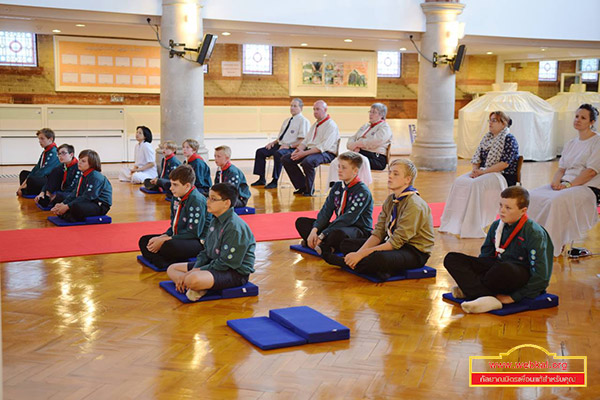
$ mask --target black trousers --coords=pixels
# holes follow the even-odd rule
[[[359,149],[359,153],[369,159],[370,163],[370,170],[383,170],[386,168],[388,160],[386,155],[382,155],[374,152],[367,151],[363,149]]]
[[[62,181],[64,173],[64,169],[62,165],[60,165],[52,170],[48,177],[47,176],[46,190],[51,193],[54,193],[61,190]]]
[[[266,158],[272,156],[274,164],[272,176],[273,180],[277,181],[280,176],[282,168],[282,163],[281,158],[285,155],[290,154],[295,150],[291,149],[280,149],[280,145],[276,143],[271,149],[267,149],[264,147],[256,150],[253,174],[263,178],[265,178],[266,168]]]
[[[341,242],[346,239],[365,238],[369,238],[370,234],[357,227],[352,226],[348,227],[343,227],[332,230],[329,234],[325,236],[320,246],[324,254],[325,253],[330,253],[332,247],[336,253],[341,251],[340,246]],[[301,217],[296,220],[295,225],[298,232],[303,239],[307,241],[314,223],[317,219],[311,218]]]
[[[71,205],[69,210],[61,217],[64,219],[73,222],[77,222],[84,221],[86,217],[99,216],[106,215],[110,208],[110,205],[97,201],[82,201]]]
[[[162,192],[166,193],[167,196],[170,197],[172,196],[172,191],[171,193],[170,188],[171,184],[170,179],[160,178],[158,178],[156,184],[152,184],[150,178],[148,178],[144,180],[144,187],[149,190],[157,190],[162,189]]]
[[[27,187],[21,191],[22,193],[28,195],[36,195],[40,193],[43,187],[47,181],[47,177],[43,176],[30,176],[30,171],[24,170],[20,172],[19,179],[20,185],[27,180]]]
[[[487,296],[494,296],[498,294],[509,294],[526,285],[530,277],[529,269],[524,265],[505,262],[494,258],[483,258],[475,257],[455,252],[449,252],[444,259],[444,266],[453,278],[468,300],[473,300],[480,297]]]
[[[248,201],[249,200],[244,198],[238,197],[236,200],[234,207],[235,208],[246,207]]]
[[[158,268],[165,269],[171,264],[179,262],[187,262],[189,258],[196,257],[200,251],[201,251],[205,248],[198,239],[172,239],[165,242],[157,253],[150,252],[147,248],[148,242],[154,237],[160,236],[159,234],[143,235],[139,240],[139,247],[143,256]]]
[[[386,280],[393,276],[397,275],[408,269],[416,269],[424,266],[428,259],[429,255],[418,250],[409,244],[405,244],[403,247],[397,250],[381,251],[377,251],[364,258],[356,265],[355,270],[357,272],[374,276],[382,280]],[[349,253],[358,251],[367,240],[368,239],[346,239],[340,244],[341,252],[345,255]],[[332,254],[322,258],[331,264],[341,266],[347,266],[343,258]]]
[[[321,152],[323,153],[312,154],[299,160],[291,160],[291,153],[284,155],[281,159],[283,165],[292,183],[296,189],[301,189],[306,193],[312,194],[314,190],[315,169],[321,164],[326,163],[330,163],[335,157],[334,153],[326,152]],[[300,169],[298,165],[301,164],[304,174]]]
[[[65,192],[57,191],[58,192],[54,192],[54,199],[52,200],[47,196],[44,197],[39,199],[38,202],[42,207],[54,206],[56,204],[63,202],[66,197],[67,197],[69,193]]]

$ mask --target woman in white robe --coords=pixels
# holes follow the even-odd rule
[[[158,174],[155,162],[155,152],[151,145],[152,139],[152,134],[149,128],[140,125],[136,130],[136,139],[138,142],[135,147],[134,152],[134,167],[124,167],[119,174],[119,180],[139,184],[143,183],[145,179],[152,179],[157,178]]]
[[[489,132],[484,135],[471,161],[472,165],[472,171],[459,177],[455,180],[448,196],[442,216],[439,231],[458,235],[462,238],[482,238],[486,236],[484,229],[494,221],[498,212],[498,201],[500,194],[505,188],[516,184],[517,178],[517,166],[519,154],[518,144],[514,136],[510,133],[509,128],[512,122],[506,114],[500,111],[496,111],[489,114]]]
[[[600,201],[600,140],[600,136],[593,130],[593,125],[598,118],[598,110],[590,104],[584,104],[577,110],[573,125],[578,132],[578,137],[571,140],[565,145],[559,164],[559,168],[554,175],[551,184],[539,187],[530,191],[530,205],[528,211],[528,216],[545,228],[549,234],[554,246],[554,256],[559,256],[562,252],[564,246],[572,241],[581,239],[598,221],[597,205]]]
[[[381,103],[373,103],[369,112],[369,122],[360,127],[358,131],[348,140],[347,147],[348,150],[360,154],[363,162],[358,174],[360,180],[368,186],[372,183],[371,169],[380,170],[384,170],[389,161],[387,158],[387,148],[391,144],[393,135],[391,128],[385,120],[387,113],[387,106]],[[331,162],[329,170],[328,179],[331,187],[338,179],[338,159],[336,158]]]

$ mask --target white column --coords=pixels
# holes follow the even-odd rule
[[[177,57],[169,58],[169,50],[161,48],[161,91],[160,95],[161,117],[161,140],[174,140],[180,147],[185,139],[192,138],[197,140],[200,144],[200,153],[206,161],[208,152],[204,144],[204,77],[202,65]],[[169,40],[179,43],[184,43],[189,48],[196,48],[203,37],[202,10],[204,0],[162,0],[161,39],[163,44],[168,46]],[[195,60],[197,53],[187,53],[187,57]]]
[[[419,68],[417,139],[413,146],[412,158],[418,168],[426,170],[432,170],[451,171],[456,170],[457,160],[456,145],[453,138],[455,99],[455,77],[448,64],[438,64],[436,68],[421,56]],[[441,55],[454,56],[458,42],[458,23],[455,17],[463,11],[464,4],[448,2],[428,2],[420,4],[426,16],[426,30],[422,37],[421,44],[421,51],[427,58],[432,59],[434,51]]]
[[[500,84],[504,82],[505,64],[504,57],[499,55],[497,57],[496,67],[495,82],[495,83]]]

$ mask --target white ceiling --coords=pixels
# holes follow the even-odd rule
[[[405,47],[407,52],[416,52],[409,40],[409,35],[414,35],[415,41],[419,40],[421,33],[377,30],[351,29],[229,21],[204,19],[204,32],[219,35],[218,43],[258,43],[286,47],[298,47],[304,42],[311,48],[359,49],[364,50],[397,50]],[[153,40],[156,36],[147,23],[145,15],[122,14],[3,5],[0,8],[0,30],[30,31],[40,34],[49,34]],[[467,54],[485,54],[489,51],[507,61],[519,61],[549,59],[561,59],[600,58],[600,42],[540,40],[474,36],[467,36],[460,42],[467,45]],[[160,24],[160,18],[152,16],[152,24]],[[231,36],[222,36],[224,31],[230,32]],[[52,33],[53,29],[59,29],[61,33]],[[343,39],[352,39],[352,43],[346,43]],[[86,27],[77,27],[76,24],[84,24]],[[166,42],[170,38],[163,38]]]

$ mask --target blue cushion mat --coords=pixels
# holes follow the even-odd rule
[[[234,208],[234,212],[239,215],[244,215],[255,214],[255,208],[251,207],[236,207],[238,208]]]
[[[315,310],[307,306],[299,306],[286,308],[270,310],[269,317],[274,321],[289,329],[298,335],[306,339],[310,343],[349,339],[350,335],[350,330],[345,326]]]
[[[35,203],[38,208],[43,211],[50,211],[52,208],[52,206],[44,207],[42,207],[39,203]]]
[[[250,282],[248,282],[243,286],[219,290],[209,290],[206,295],[200,298],[197,302],[216,300],[240,297],[258,296],[259,291],[259,287]],[[170,294],[184,303],[196,303],[189,300],[184,293],[179,293],[176,289],[173,281],[162,281],[158,285]]]
[[[163,269],[159,268],[146,259],[141,255],[137,255],[137,260],[145,266],[150,268],[158,272],[162,272],[166,271],[168,267]],[[187,262],[195,262],[197,258],[191,258],[186,261]]]
[[[80,222],[69,222],[57,216],[51,216],[47,218],[49,221],[58,226],[74,226],[83,225],[106,224],[110,224],[112,221],[111,217],[106,215],[101,216],[87,217],[84,221]]]
[[[504,304],[502,309],[491,311],[487,313],[503,316],[526,311],[555,307],[559,305],[559,297],[556,295],[548,293],[544,293],[536,297],[535,299],[525,298],[519,302],[510,304]],[[451,293],[444,293],[442,297],[447,300],[460,304],[466,300],[453,297]]]
[[[293,250],[304,253],[312,255],[317,257],[321,257],[315,250],[309,247],[305,247],[299,244],[295,245],[290,245],[290,249]],[[340,257],[344,254],[340,253],[334,253]]]
[[[26,199],[33,199],[38,195],[34,194],[23,194],[22,197]]]
[[[353,274],[370,281],[378,283],[411,279],[418,279],[435,277],[437,273],[436,269],[426,266],[421,268],[405,270],[402,274],[390,277],[386,280],[382,280],[378,277],[357,272],[350,268],[346,267],[342,267],[342,270]]]
[[[252,318],[248,318],[231,320],[227,321],[227,325],[251,343],[263,350],[277,349],[278,348],[302,345],[308,343],[305,339],[282,326],[268,317],[256,317]]]
[[[152,190],[148,189],[143,186],[141,188],[140,186],[140,191],[141,191],[147,194],[159,194],[164,193],[158,190]]]

